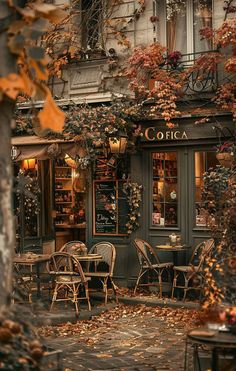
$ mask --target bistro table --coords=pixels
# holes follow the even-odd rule
[[[211,356],[211,371],[219,371],[229,369],[227,368],[222,368],[220,364],[219,359],[220,354],[224,353],[231,356],[233,368],[228,368],[231,370],[236,370],[236,336],[228,332],[213,331],[206,328],[198,328],[191,331],[187,334],[186,340],[185,361],[184,370],[187,371],[188,369],[188,347],[189,345],[193,346],[194,350],[194,356],[198,366],[199,371],[201,371],[201,364],[199,354],[199,349],[203,346],[209,347]]]
[[[176,266],[178,265],[179,255],[180,252],[185,253],[185,265],[186,263],[186,252],[189,248],[189,247],[185,245],[181,245],[173,247],[174,246],[168,245],[156,245],[156,247],[157,251],[170,252],[172,253],[173,257],[173,262],[174,266]]]
[[[89,254],[89,253],[85,255],[75,254],[73,254],[73,257],[81,263],[86,262],[86,263],[85,267],[82,263],[82,268],[85,269],[86,273],[88,270],[88,264],[91,262],[97,262],[102,261],[103,258],[102,255],[96,254]]]
[[[42,254],[26,253],[14,257],[13,260],[13,264],[17,265],[18,267],[21,266],[26,266],[30,268],[30,275],[33,275],[33,267],[35,267],[36,271],[36,276],[35,274],[37,286],[37,296],[38,300],[41,296],[40,285],[40,265],[49,261],[50,259],[50,255],[48,254]]]

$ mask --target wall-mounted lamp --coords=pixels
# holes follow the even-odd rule
[[[15,146],[12,146],[11,149],[11,158],[13,161],[17,159],[17,158],[20,154],[21,153],[19,149]]]
[[[75,169],[76,167],[76,161],[73,159],[67,154],[66,154],[64,159],[67,164],[68,165],[73,168]]]
[[[36,166],[36,160],[34,159],[25,159],[24,161],[23,159],[22,165],[22,169],[25,170],[34,170]]]
[[[109,137],[109,145],[111,153],[116,154],[124,154],[126,150],[127,144],[127,135],[125,134],[117,134],[117,135],[113,137]]]

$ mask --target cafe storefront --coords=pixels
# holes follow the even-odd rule
[[[133,238],[137,236],[150,242],[153,246],[166,244],[169,240],[169,236],[173,233],[181,237],[181,243],[189,247],[186,256],[179,256],[179,263],[185,263],[191,255],[193,246],[209,237],[209,231],[207,227],[208,215],[202,195],[204,184],[204,173],[211,168],[215,168],[219,163],[216,157],[216,145],[227,140],[234,140],[231,133],[234,133],[233,124],[230,116],[222,115],[217,121],[212,117],[207,124],[195,125],[196,118],[181,118],[172,130],[159,121],[145,122],[141,123],[143,135],[141,141],[140,147],[136,155],[132,156],[131,162],[132,178],[143,185],[143,196],[140,222],[141,226]],[[133,264],[135,252],[133,250],[128,260],[132,282],[138,269]],[[171,259],[171,254],[159,252],[161,259],[166,260]]]
[[[169,241],[169,235],[173,233],[181,237],[181,243],[188,247],[186,253],[179,256],[179,264],[189,260],[193,248],[199,242],[209,238],[209,231],[207,227],[208,214],[202,196],[204,182],[203,175],[210,167],[214,167],[219,164],[216,155],[216,145],[232,138],[233,128],[232,118],[228,115],[221,115],[217,121],[212,117],[208,123],[200,125],[195,124],[196,118],[187,117],[179,119],[174,128],[170,129],[161,121],[149,121],[141,122],[142,135],[141,140],[134,153],[130,155],[126,154],[117,159],[117,163],[102,157],[98,158],[93,169],[88,172],[84,190],[75,186],[76,174],[72,167],[65,166],[61,162],[64,158],[65,153],[73,151],[74,143],[62,143],[63,153],[55,159],[50,158],[38,160],[40,181],[42,185],[40,221],[44,235],[55,241],[53,249],[58,250],[62,244],[70,240],[77,239],[83,240],[89,249],[96,243],[100,241],[110,241],[116,246],[116,261],[114,275],[117,285],[121,287],[129,286],[133,287],[137,277],[139,265],[135,249],[132,245],[132,240],[137,237],[147,240],[154,246],[164,244]],[[128,175],[132,181],[142,186],[142,200],[140,206],[139,228],[131,234],[127,233],[126,224],[128,219],[129,207],[123,186]],[[26,148],[32,150],[35,146],[27,145],[23,147],[15,142],[18,148],[22,148],[21,156],[27,157]],[[171,253],[165,252],[159,252],[161,260],[167,261],[172,258]],[[78,210],[82,210],[78,220],[72,217]],[[51,143],[46,143],[47,148]]]

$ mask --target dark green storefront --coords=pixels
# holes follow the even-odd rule
[[[178,257],[180,264],[188,260],[192,252],[192,248],[199,242],[209,238],[209,231],[207,227],[207,215],[201,195],[203,187],[203,174],[208,169],[219,164],[216,158],[216,145],[226,140],[233,132],[233,124],[230,116],[222,115],[216,119],[211,117],[207,124],[195,125],[196,118],[187,117],[179,119],[175,128],[169,130],[164,123],[156,121],[141,122],[143,136],[135,154],[131,155],[130,168],[132,180],[143,185],[143,191],[140,222],[140,228],[129,237],[123,236],[93,236],[92,225],[87,230],[88,234],[87,239],[89,245],[102,240],[108,240],[114,243],[117,249],[117,259],[115,271],[115,278],[121,286],[133,286],[138,272],[139,267],[135,249],[132,245],[132,241],[136,236],[149,241],[153,246],[167,243],[170,234],[174,233],[181,236],[181,242],[189,247],[186,254],[181,253]],[[163,261],[172,259],[171,253],[161,252],[160,256]],[[92,214],[93,207],[92,197],[89,197],[89,208]]]

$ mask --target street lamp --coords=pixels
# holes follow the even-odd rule
[[[127,144],[127,135],[122,133],[121,134],[117,133],[118,134],[110,137],[109,138],[109,142],[110,152],[114,154],[124,154],[126,150]]]

